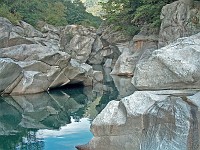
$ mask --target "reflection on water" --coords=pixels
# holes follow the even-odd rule
[[[57,150],[55,149],[64,150],[74,150],[76,145],[83,144],[89,142],[92,137],[92,135],[89,130],[91,122],[96,116],[106,105],[111,100],[118,99],[122,96],[126,96],[126,94],[130,94],[130,91],[135,92],[133,87],[131,84],[129,91],[118,91],[118,88],[129,82],[130,85],[130,79],[123,79],[128,81],[120,82],[121,78],[115,78],[113,82],[108,74],[103,83],[98,83],[93,87],[84,87],[63,88],[58,90],[54,90],[47,93],[41,93],[32,95],[0,97],[0,150],[19,150],[23,149],[30,150]],[[113,84],[117,81],[118,85]]]
[[[80,144],[86,142],[87,142],[92,138],[92,134],[93,133],[89,132],[90,124],[90,120],[89,122],[88,118],[83,118],[79,120],[81,121],[80,122],[76,122],[76,120],[72,119],[72,123],[61,127],[59,130],[55,130],[41,129],[37,131],[36,137],[42,139],[40,138],[45,139],[45,149],[51,150],[64,149],[62,150],[74,149],[74,147],[76,144]]]

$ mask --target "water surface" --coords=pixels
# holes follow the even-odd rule
[[[134,92],[134,88],[130,83],[131,78],[122,78],[106,76],[106,77],[103,83],[98,83],[93,87],[86,87],[74,86],[70,88],[66,87],[48,92],[31,95],[15,96],[0,97],[0,149],[3,150],[58,150],[75,150],[75,146],[89,142],[93,136],[90,130],[90,125],[92,121],[96,116],[106,105],[110,100],[119,99]]]

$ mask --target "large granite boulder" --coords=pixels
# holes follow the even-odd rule
[[[200,2],[197,1],[193,2],[193,0],[178,0],[180,1],[176,1],[163,7],[161,14],[161,18],[162,22],[160,29],[159,42],[159,47],[162,47],[167,45],[179,38],[182,37],[190,36],[199,32],[200,32],[200,6]]]
[[[66,51],[69,52],[71,54],[72,58],[76,59],[81,60],[82,63],[86,62],[89,57],[90,53],[91,53],[92,47],[93,44],[95,39],[91,37],[85,36],[75,35],[71,40],[69,44],[68,50]]]
[[[21,79],[22,78],[23,70],[22,68],[11,59],[7,58],[0,58],[0,86],[1,84],[0,88],[0,92],[3,92],[4,90],[8,90],[8,89],[16,86]]]
[[[123,150],[161,150],[165,149],[174,150],[184,150],[193,149],[198,150],[200,149],[199,142],[199,118],[200,114],[197,106],[192,103],[188,101],[187,95],[193,95],[197,91],[153,91],[155,92],[147,91],[136,91],[135,93],[118,101],[111,101],[101,113],[96,117],[92,123],[91,130],[94,135],[93,139],[86,145],[82,146],[76,146],[80,150]]]
[[[118,75],[124,75],[131,76],[133,75],[134,65],[135,61],[134,63],[133,50],[132,52],[130,45],[132,44],[128,43],[126,44],[128,45],[123,45],[123,49],[124,49],[122,52],[122,53],[118,58],[115,64],[111,73],[111,74]],[[122,50],[122,47],[121,48]]]
[[[72,84],[83,83],[85,86],[92,85],[93,79],[96,80],[93,78],[94,72],[92,68],[93,67],[85,63],[81,63],[78,61],[74,59],[71,59],[69,65],[64,71],[66,73],[64,73],[68,78],[70,80],[69,84]]]
[[[135,70],[134,75],[132,82],[136,88],[141,89],[174,89],[199,88],[200,86],[200,49],[200,33],[195,35],[185,38],[178,39],[176,42],[169,45],[160,49],[153,51],[151,55],[138,63]]]
[[[17,67],[9,68],[11,67],[6,67],[6,69],[11,71],[15,71],[10,78],[17,73],[22,71],[23,70],[22,76],[18,82],[14,85],[12,85],[13,80],[15,80],[14,76],[12,79],[6,81],[11,83],[5,88],[4,89],[4,93],[7,94],[19,94],[36,93],[48,90],[50,88],[56,86],[60,86],[69,82],[69,80],[66,76],[64,79],[57,80],[57,78],[62,72],[63,68],[66,68],[71,57],[67,54],[59,51],[55,51],[47,47],[36,44],[29,44],[31,45],[21,44],[23,45],[19,45],[0,49],[0,57],[9,58],[11,62],[14,62],[18,68]],[[4,74],[7,72],[3,72]],[[16,69],[17,71],[14,70]],[[3,78],[6,79],[8,78]]]

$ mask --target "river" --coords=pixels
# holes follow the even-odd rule
[[[110,100],[118,100],[133,93],[135,89],[131,84],[130,78],[125,78],[106,76],[105,74],[104,83],[98,83],[93,87],[72,86],[64,87],[60,89],[52,90],[48,92],[30,95],[0,97],[0,150],[5,150],[75,150],[75,146],[89,142],[93,136],[90,130],[90,125],[92,121],[101,111]]]

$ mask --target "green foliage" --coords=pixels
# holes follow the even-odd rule
[[[12,13],[9,11],[9,7],[6,5],[4,4],[0,6],[0,16],[4,17],[10,20],[13,24],[17,24],[18,20],[22,19],[21,18],[21,15],[18,13]]]
[[[132,22],[138,25],[141,25],[148,24],[152,27],[159,27],[160,25],[160,15],[162,7],[168,3],[170,3],[174,1],[175,0],[162,0],[164,1],[156,0],[142,0],[141,3],[141,4],[136,10]]]
[[[47,8],[42,12],[43,14],[42,16],[44,17],[44,21],[48,23],[49,24],[51,24],[57,26],[62,26],[67,24],[67,20],[65,16],[65,6],[60,2],[57,2],[53,3],[48,3]]]
[[[100,25],[101,21],[100,17],[93,16],[93,15],[87,12],[86,13],[86,9],[82,2],[81,2],[78,0],[74,0],[73,3],[69,2],[68,1],[67,8],[67,12],[66,16],[68,19],[68,23],[71,24],[77,24],[91,26],[98,27]]]
[[[23,20],[33,25],[34,26],[36,26],[37,22],[42,21],[44,21],[50,24],[57,26],[62,26],[68,24],[83,24],[92,25],[96,27],[98,27],[102,20],[98,17],[96,17],[86,11],[86,9],[83,4],[80,0],[74,0],[72,3],[71,0],[0,0],[0,16],[5,17],[12,21],[14,23],[22,19]]]
[[[168,3],[175,1],[175,0],[124,0],[110,0],[106,3],[101,3],[102,7],[104,10],[106,14],[103,16],[108,24],[112,24],[116,26],[126,33],[126,34],[133,35],[139,31],[142,26],[147,25],[148,25],[153,28],[158,28],[160,25],[160,15],[162,7]]]

